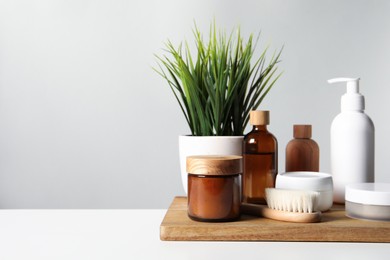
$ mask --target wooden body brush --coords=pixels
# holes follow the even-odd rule
[[[310,191],[286,190],[282,189],[268,188],[266,190],[266,199],[268,206],[255,204],[243,203],[241,205],[241,212],[245,214],[258,216],[276,220],[301,223],[312,223],[321,221],[321,212],[313,210],[316,208],[319,192]]]

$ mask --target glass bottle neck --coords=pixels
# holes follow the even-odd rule
[[[267,125],[253,125],[253,130],[260,131],[267,131]]]

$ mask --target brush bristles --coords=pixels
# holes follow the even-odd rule
[[[308,213],[312,213],[316,206],[319,195],[320,192],[312,191],[289,190],[270,188],[265,189],[266,195],[266,200],[269,208],[277,210],[292,212]]]

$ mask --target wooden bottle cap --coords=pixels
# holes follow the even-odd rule
[[[198,156],[188,156],[186,160],[186,167],[187,173],[199,175],[231,175],[235,174],[242,173],[242,156],[231,156],[203,155]]]
[[[251,111],[250,112],[250,124],[253,125],[269,125],[270,120],[269,111],[253,110]]]
[[[312,126],[310,125],[295,125],[293,126],[294,132],[294,138],[311,138],[312,134]]]

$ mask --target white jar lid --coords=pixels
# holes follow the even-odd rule
[[[320,172],[300,171],[294,172],[287,172],[278,174],[276,178],[276,183],[275,187],[283,189],[305,190],[320,191],[332,191],[333,187],[332,176],[329,174]]]
[[[351,184],[346,185],[346,190],[345,199],[350,202],[371,205],[375,205],[390,206],[390,183],[357,183]]]

